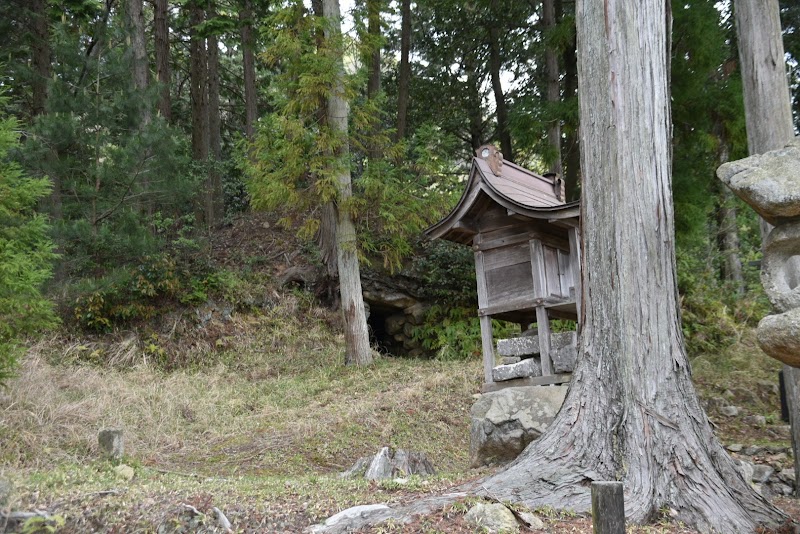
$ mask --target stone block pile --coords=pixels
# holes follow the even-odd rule
[[[497,353],[502,357],[501,365],[494,367],[492,371],[492,377],[495,382],[501,382],[519,378],[542,376],[540,340],[538,335],[524,335],[520,337],[500,340],[497,344]],[[551,334],[551,349],[550,356],[553,363],[553,369],[555,374],[570,373],[574,370],[577,354],[577,332],[566,332],[564,333]]]

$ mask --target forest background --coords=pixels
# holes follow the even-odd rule
[[[360,262],[382,271],[416,273],[438,302],[416,334],[433,356],[460,359],[478,353],[471,251],[422,241],[420,231],[443,216],[458,198],[473,150],[487,141],[496,143],[507,159],[540,172],[563,174],[571,200],[580,196],[574,4],[563,0],[500,3],[495,0],[356,3],[348,17],[353,27],[344,37],[345,93],[351,107],[348,140],[339,139],[326,124],[324,110],[336,78],[339,47],[326,38],[320,3],[239,1],[37,0],[4,2],[0,7],[3,99],[0,255],[0,341],[5,379],[27,335],[61,325],[91,335],[145,326],[171,309],[201,305],[214,295],[244,307],[258,282],[246,269],[267,259],[253,256],[234,268],[212,262],[211,235],[253,210],[264,210],[298,236],[303,257],[327,274],[329,289],[337,284],[331,244],[331,202],[337,202],[356,222]],[[723,2],[692,0],[673,4],[672,72],[674,189],[679,284],[685,333],[691,352],[720,349],[740,337],[741,325],[754,324],[768,308],[758,283],[759,239],[757,218],[713,178],[718,164],[747,155],[744,114],[731,6]],[[786,0],[781,11],[796,121],[800,121],[800,7]],[[335,171],[343,144],[349,148],[353,197],[345,202],[336,197]],[[184,365],[150,333],[153,341],[143,347],[167,368]],[[335,290],[316,295],[335,307]],[[263,241],[271,230],[249,238]]]

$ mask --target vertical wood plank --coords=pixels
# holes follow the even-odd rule
[[[531,239],[530,244],[531,264],[534,293],[534,298],[543,298],[547,296],[547,292],[544,263],[544,252],[542,242],[537,239]]]
[[[583,299],[582,295],[581,260],[580,237],[577,228],[570,228],[568,235],[570,248],[570,264],[575,292],[576,304],[578,319],[579,325],[581,321],[581,314]]]
[[[559,278],[561,291],[561,295],[566,297],[570,295],[570,288],[574,285],[572,277],[569,254],[561,250],[558,250],[558,258]]]
[[[541,363],[543,376],[549,376],[553,375],[553,368],[551,356],[551,338],[549,324],[549,320],[546,308],[540,306],[536,308],[536,312],[539,340]]]
[[[623,486],[622,482],[595,481],[591,485],[592,520],[594,534],[625,534],[625,519]]]
[[[783,369],[783,377],[785,388],[785,394],[789,416],[791,432],[791,438],[794,460],[795,480],[800,480],[800,447],[800,370],[784,364]],[[800,484],[795,484],[795,489],[794,494],[796,498],[799,495],[798,486]]]
[[[485,384],[493,384],[492,371],[495,361],[493,337],[492,325],[490,316],[480,316],[481,340],[484,366]],[[488,290],[485,269],[484,252],[477,250],[475,252],[475,264],[477,285],[478,301],[479,310],[488,306]],[[480,245],[482,238],[480,233],[473,238],[473,246]]]

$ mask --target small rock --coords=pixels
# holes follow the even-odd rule
[[[735,406],[725,406],[721,408],[720,409],[720,413],[728,417],[734,417],[738,415],[739,413],[739,408]]]
[[[795,484],[795,473],[794,469],[782,469],[778,474],[778,478],[785,483],[793,485]]]
[[[752,416],[747,416],[742,419],[743,423],[759,428],[762,428],[766,426],[766,420],[765,416],[761,415],[750,415]]]
[[[8,504],[13,488],[10,482],[4,479],[0,479],[0,509],[4,508]]]
[[[98,442],[103,452],[112,459],[119,460],[124,454],[124,448],[123,431],[120,429],[102,429],[98,435]]]
[[[742,460],[738,460],[738,466],[740,473],[745,481],[745,482],[750,483],[753,481],[754,469],[754,465],[747,461]]]
[[[390,509],[386,504],[373,504],[371,505],[362,505],[349,508],[338,513],[326,519],[323,525],[316,525],[311,527],[311,533],[325,531],[326,528],[351,519],[363,517],[372,512]]]
[[[742,452],[744,454],[750,456],[755,456],[761,454],[762,454],[766,451],[763,447],[755,446],[749,446],[745,448],[744,448]]]
[[[773,492],[777,494],[787,496],[792,495],[793,491],[792,487],[782,483],[773,483],[772,488]]]
[[[507,356],[501,358],[501,365],[509,365],[513,364],[518,363],[522,360],[519,356]]]
[[[133,479],[135,475],[134,469],[130,466],[123,464],[114,467],[114,471],[118,477],[123,479],[129,481]]]
[[[767,465],[760,464],[756,464],[753,471],[752,480],[753,482],[761,484],[767,482],[774,472],[773,468]]]
[[[742,451],[743,449],[743,445],[738,443],[734,444],[729,444],[726,448],[728,451],[737,453]]]
[[[545,530],[546,526],[544,522],[537,516],[531,513],[527,512],[520,512],[519,516],[529,529],[534,531],[539,530]]]
[[[519,526],[514,515],[508,508],[501,504],[497,503],[484,504],[480,503],[472,507],[463,518],[468,522],[484,529],[491,533],[519,533]]]
[[[346,478],[363,477],[372,460],[373,457],[365,456],[358,459],[351,468],[343,472],[339,473],[339,478]]]

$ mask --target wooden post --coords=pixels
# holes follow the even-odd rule
[[[495,361],[493,336],[491,316],[481,314],[480,319],[481,336],[485,381],[486,384],[493,384],[492,371]],[[473,242],[475,253],[475,264],[477,284],[478,302],[479,310],[488,307],[488,289],[485,275],[484,260],[484,253],[476,248],[481,242],[481,235],[479,234],[474,237]]]
[[[783,367],[783,380],[785,388],[785,396],[789,415],[794,462],[795,480],[800,482],[800,439],[800,369],[785,365]],[[798,484],[796,481],[794,493],[795,497],[800,496],[800,491],[798,491]]]
[[[534,298],[544,298],[548,296],[546,278],[544,256],[544,250],[541,241],[537,239],[531,239],[530,244],[531,264],[534,293]],[[546,308],[542,306],[536,307],[536,316],[538,331],[541,362],[543,376],[549,376],[553,374],[553,368],[550,353],[550,337],[549,320]]]
[[[625,534],[625,520],[623,482],[609,481],[596,481],[591,483],[592,520],[594,534]]]

